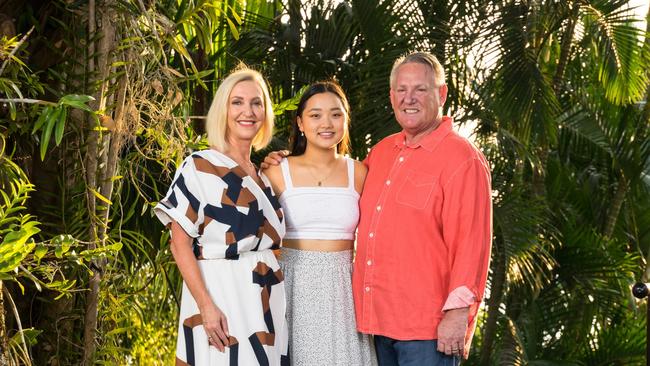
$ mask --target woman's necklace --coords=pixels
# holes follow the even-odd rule
[[[235,161],[247,174],[253,177],[255,176],[256,169],[254,164],[252,162],[248,161],[241,163],[237,161]]]
[[[330,168],[328,173],[323,177],[321,178],[314,174],[312,170],[313,168],[310,166],[308,169],[309,172],[316,181],[318,186],[322,186],[323,182],[324,182],[331,176],[335,169],[336,161],[335,161]]]
[[[245,173],[253,177],[255,176],[256,168],[254,164],[249,160],[241,160],[241,161],[230,155],[226,154],[232,160],[240,167],[244,170]]]

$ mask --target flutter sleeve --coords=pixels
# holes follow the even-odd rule
[[[181,166],[177,171],[165,197],[154,207],[154,212],[160,221],[167,226],[174,220],[180,225],[189,236],[196,237],[200,236],[199,229],[199,225],[204,221],[203,212],[204,200],[201,199],[202,195],[200,179],[195,166],[193,157],[190,156],[184,160]]]

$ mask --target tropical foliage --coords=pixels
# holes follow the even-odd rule
[[[168,236],[149,210],[167,187],[175,167],[190,150],[204,148],[203,120],[219,80],[241,61],[263,70],[272,88],[278,119],[272,150],[286,146],[295,99],[303,86],[318,79],[337,78],[351,100],[353,156],[363,158],[374,143],[397,130],[388,99],[388,76],[394,58],[412,49],[432,51],[445,65],[450,93],[446,108],[460,127],[470,132],[493,166],[494,238],[488,290],[468,365],[581,365],[644,364],[646,305],[630,297],[630,283],[650,279],[650,73],[650,35],[625,0],[350,1],[120,0],[66,1],[7,0],[0,5],[0,187],[0,364],[172,364],[180,279],[167,248]]]

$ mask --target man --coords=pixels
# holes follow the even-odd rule
[[[461,356],[467,355],[486,281],[491,245],[491,196],[489,167],[483,155],[468,141],[452,131],[452,119],[441,114],[447,94],[443,68],[432,54],[417,52],[398,59],[393,66],[390,79],[390,98],[394,113],[402,131],[379,142],[371,151],[365,161],[369,169],[360,203],[361,214],[357,238],[357,251],[353,274],[353,291],[358,331],[373,334],[380,365],[439,365],[458,364]]]
[[[369,168],[360,202],[360,219],[357,235],[357,249],[352,279],[357,327],[360,332],[373,335],[380,366],[458,365],[461,357],[467,357],[479,307],[484,293],[491,248],[491,195],[489,166],[481,152],[468,141],[453,131],[451,118],[441,114],[447,94],[444,71],[437,59],[429,53],[416,52],[398,59],[394,64],[390,78],[390,99],[396,119],[402,128],[401,132],[387,137],[374,146],[364,162]],[[265,159],[266,164],[277,164],[278,154]]]

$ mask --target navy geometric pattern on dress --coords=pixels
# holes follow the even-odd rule
[[[194,164],[198,172],[218,176],[227,186],[223,192],[214,192],[221,195],[221,207],[208,204],[203,208],[204,222],[200,227],[201,231],[213,220],[230,226],[226,233],[226,243],[228,247],[224,253],[225,259],[239,259],[239,241],[253,237],[258,239],[253,248],[248,250],[256,251],[265,235],[273,240],[272,248],[279,248],[280,237],[264,215],[255,197],[248,189],[243,186],[244,179],[247,175],[240,166],[236,166],[231,169],[226,167],[218,167],[213,165],[200,156],[194,156]],[[282,223],[282,213],[280,204],[269,188],[265,187],[260,187],[276,212]],[[238,207],[243,207],[248,209],[246,214],[242,213]]]
[[[273,286],[283,281],[283,276],[281,271],[273,272],[265,263],[259,262],[256,268],[253,272],[253,283],[255,283],[262,287],[262,303],[264,310],[264,319],[268,329],[269,333],[274,334],[275,332],[272,316],[268,305],[272,289]]]
[[[249,337],[249,341],[260,366],[268,366],[269,362],[268,358],[260,340],[257,334],[253,334]]]
[[[257,332],[249,337],[249,340],[260,365],[268,365],[268,360],[261,344],[271,345],[275,345],[275,329],[272,315],[270,307],[270,297],[273,286],[281,283],[284,279],[281,270],[274,272],[265,262],[258,262],[252,273],[252,280],[262,288],[260,295],[262,304],[263,316],[268,332]]]
[[[228,346],[230,350],[229,366],[237,366],[239,365],[238,358],[239,344],[236,338],[230,335],[229,340],[229,344]]]
[[[195,365],[194,342],[193,337],[193,333],[192,328],[186,325],[183,325],[186,352],[187,364],[191,366]]]
[[[170,189],[173,193],[168,197],[167,201],[161,201],[162,204],[169,208],[174,208],[178,206],[178,204],[175,191],[172,190],[173,187],[178,187],[179,189],[188,200],[192,209],[197,213],[200,205],[199,200],[189,191],[186,185],[184,176],[181,174],[173,183]]]
[[[198,326],[202,326],[202,318],[200,314],[196,314],[188,318],[184,319],[183,324],[183,329],[185,344],[186,353],[187,365],[194,366],[195,364],[195,355],[194,344],[193,329]]]
[[[264,193],[270,202],[272,206],[276,211],[280,209],[281,207],[279,201],[276,196],[274,196],[270,187],[266,187],[262,189]]]

